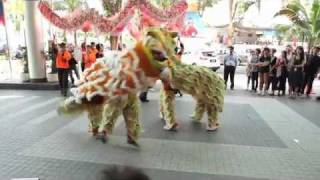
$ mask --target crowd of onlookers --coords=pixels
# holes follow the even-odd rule
[[[287,90],[290,98],[295,98],[304,95],[309,97],[312,91],[313,80],[316,78],[320,68],[320,46],[314,47],[307,54],[303,47],[299,45],[295,50],[292,46],[288,45],[284,51],[278,53],[281,55],[276,56],[277,50],[266,47],[262,49],[251,50],[251,54],[246,68],[247,80],[247,88],[249,91],[251,83],[251,91],[263,96],[268,95],[274,96],[275,95],[282,96],[286,95]],[[234,52],[234,48],[230,46],[230,52],[224,57],[224,79],[227,87],[228,80],[230,76],[231,85],[229,89],[234,90],[234,77],[237,65],[238,65],[238,57]]]
[[[266,47],[262,49],[251,50],[249,61],[246,68],[246,73],[248,78],[247,83],[247,89],[251,89],[251,91],[263,96],[268,94],[272,96],[276,95],[281,96],[286,95],[287,89],[289,97],[294,98],[303,95],[310,96],[312,89],[313,82],[316,77],[320,67],[320,47],[314,47],[306,54],[303,47],[299,46],[295,49],[289,45],[282,52],[278,52],[279,56],[276,56],[277,50]],[[81,49],[75,50],[74,46],[62,43],[57,46],[56,44],[52,43],[52,51],[53,57],[56,61],[56,66],[58,74],[59,83],[62,95],[66,96],[68,89],[68,78],[70,77],[73,86],[75,81],[74,74],[78,80],[80,77],[78,69],[84,70],[92,65],[96,60],[96,59],[104,56],[104,48],[103,44],[97,44],[91,41],[91,44],[81,43]],[[224,57],[224,78],[226,85],[230,76],[231,84],[230,89],[234,90],[234,77],[237,65],[238,65],[238,58],[234,52],[234,48],[230,46],[230,53]],[[80,53],[80,57],[76,54]]]
[[[75,81],[74,74],[75,74],[77,79],[81,78],[79,74],[78,66],[80,66],[82,71],[90,67],[94,63],[95,63],[97,58],[100,58],[104,56],[104,48],[103,44],[96,44],[92,41],[90,45],[86,45],[86,43],[82,43],[81,48],[77,53],[73,45],[68,45],[68,46],[64,43],[62,43],[57,46],[57,45],[53,43],[51,49],[52,47],[52,52],[53,56],[52,58],[56,60],[56,66],[57,70],[60,89],[63,96],[67,96],[68,86],[69,83],[68,78],[70,77],[73,86]],[[80,53],[80,58],[76,55]]]
[[[320,47],[313,47],[309,53],[305,53],[304,47],[298,46],[295,50],[289,44],[285,50],[281,52],[279,56],[276,56],[277,49],[262,48],[264,49],[256,49],[251,51],[251,57],[248,63],[246,71],[248,77],[247,86],[248,90],[251,81],[251,90],[263,96],[268,94],[272,96],[276,95],[280,96],[284,96],[287,90],[290,98],[295,98],[304,95],[308,97],[310,96],[312,89],[313,82],[316,77],[320,67]]]

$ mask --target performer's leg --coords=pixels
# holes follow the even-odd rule
[[[98,133],[99,129],[102,119],[103,105],[88,105],[86,109],[87,109],[88,113],[89,125],[89,132],[90,130],[93,134],[93,136],[96,136]]]
[[[212,105],[207,104],[206,107],[208,118],[208,124],[207,129],[208,131],[212,131],[216,130],[219,126],[218,119],[218,112],[216,108]]]
[[[164,111],[164,91],[162,87],[160,90],[159,104],[160,110],[159,108],[160,113],[159,116],[161,120],[165,120]]]
[[[196,122],[200,122],[202,118],[205,111],[205,103],[200,100],[197,100],[197,102],[194,114],[192,116],[193,121]]]
[[[175,117],[175,94],[173,90],[166,90],[162,89],[161,91],[163,91],[163,97],[161,101],[163,110],[163,113],[166,124],[164,127],[165,130],[176,130],[178,125],[176,122]]]
[[[58,78],[60,91],[63,96],[63,69],[58,69]]]
[[[230,78],[231,84],[230,89],[233,90],[234,88],[234,80],[235,72],[236,68],[232,66],[230,70]]]
[[[105,134],[106,135],[113,132],[113,129],[115,124],[117,120],[120,115],[123,108],[122,104],[117,102],[118,103],[110,102],[104,106],[103,113],[103,131]]]
[[[133,95],[129,95],[127,103],[124,109],[123,110],[123,114],[127,129],[127,131],[128,143],[136,146],[138,145],[137,142],[136,142],[139,137],[141,129],[140,123],[139,120],[139,103],[136,94],[131,94]]]
[[[74,83],[73,70],[74,70],[72,66],[69,71],[69,75],[71,80],[71,84],[74,85]]]
[[[69,73],[69,69],[63,69],[62,80],[62,88],[63,96],[67,97],[65,96],[67,96],[68,88],[68,83],[69,85],[68,79]]]
[[[80,75],[79,72],[77,64],[76,66],[75,64],[74,69],[75,73],[78,80],[80,79]]]

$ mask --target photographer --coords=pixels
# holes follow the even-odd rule
[[[62,95],[66,97],[67,96],[68,86],[68,78],[70,66],[69,65],[69,61],[71,60],[72,56],[66,49],[66,45],[65,43],[61,43],[59,47],[59,51],[57,55],[56,62],[56,66],[58,70],[58,75],[60,90]]]

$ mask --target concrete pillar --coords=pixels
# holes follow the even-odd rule
[[[25,0],[25,22],[26,36],[28,55],[29,74],[31,82],[46,82],[46,63],[44,57],[42,53],[44,49],[44,46],[42,33],[41,26],[40,13],[37,7],[39,1],[37,0]]]

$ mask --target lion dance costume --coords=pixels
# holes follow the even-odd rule
[[[84,110],[88,112],[89,124],[95,137],[98,134],[99,128],[102,128],[104,135],[111,133],[118,116],[122,113],[126,122],[128,139],[128,143],[135,145],[138,138],[140,126],[138,118],[139,106],[136,94],[140,91],[146,89],[160,77],[161,70],[165,68],[167,64],[165,55],[166,53],[162,43],[155,38],[151,33],[144,41],[138,42],[134,48],[118,58],[114,58],[98,61],[85,71],[83,80],[78,83],[78,87],[71,90],[73,95],[62,103],[58,110],[59,112],[68,114],[72,113],[76,113]]]
[[[163,83],[160,95],[160,117],[165,120],[166,124],[164,129],[169,130],[176,130],[178,125],[175,119],[175,113],[174,106],[175,96],[174,89],[178,89],[193,96],[197,103],[195,111],[192,116],[193,122],[200,122],[205,112],[208,114],[207,131],[214,131],[219,127],[218,118],[218,113],[223,111],[225,88],[224,80],[214,72],[208,68],[191,65],[182,64],[178,58],[173,54],[173,48],[166,46],[168,54],[170,59],[165,70],[162,71],[161,76]],[[155,34],[160,41],[165,41],[165,37],[160,33]]]
[[[137,98],[137,93],[146,89],[158,79],[162,79],[168,85],[176,88],[190,94],[195,97],[198,103],[197,113],[198,119],[205,110],[210,116],[208,126],[211,127],[217,125],[217,112],[222,111],[224,90],[224,82],[218,76],[206,69],[181,64],[176,61],[172,46],[174,36],[168,31],[156,29],[151,29],[143,42],[138,42],[134,48],[118,58],[114,58],[107,61],[98,61],[85,71],[83,80],[75,88],[71,90],[73,95],[64,101],[58,109],[59,113],[63,113],[67,114],[87,111],[93,135],[97,135],[101,127],[105,136],[112,131],[117,118],[122,113],[126,122],[128,143],[135,145],[139,135],[139,131],[141,126],[138,119],[139,106]],[[174,110],[173,99],[168,103],[163,102],[163,110],[165,118]],[[169,58],[172,63],[167,63]],[[168,96],[164,94],[164,100]]]

